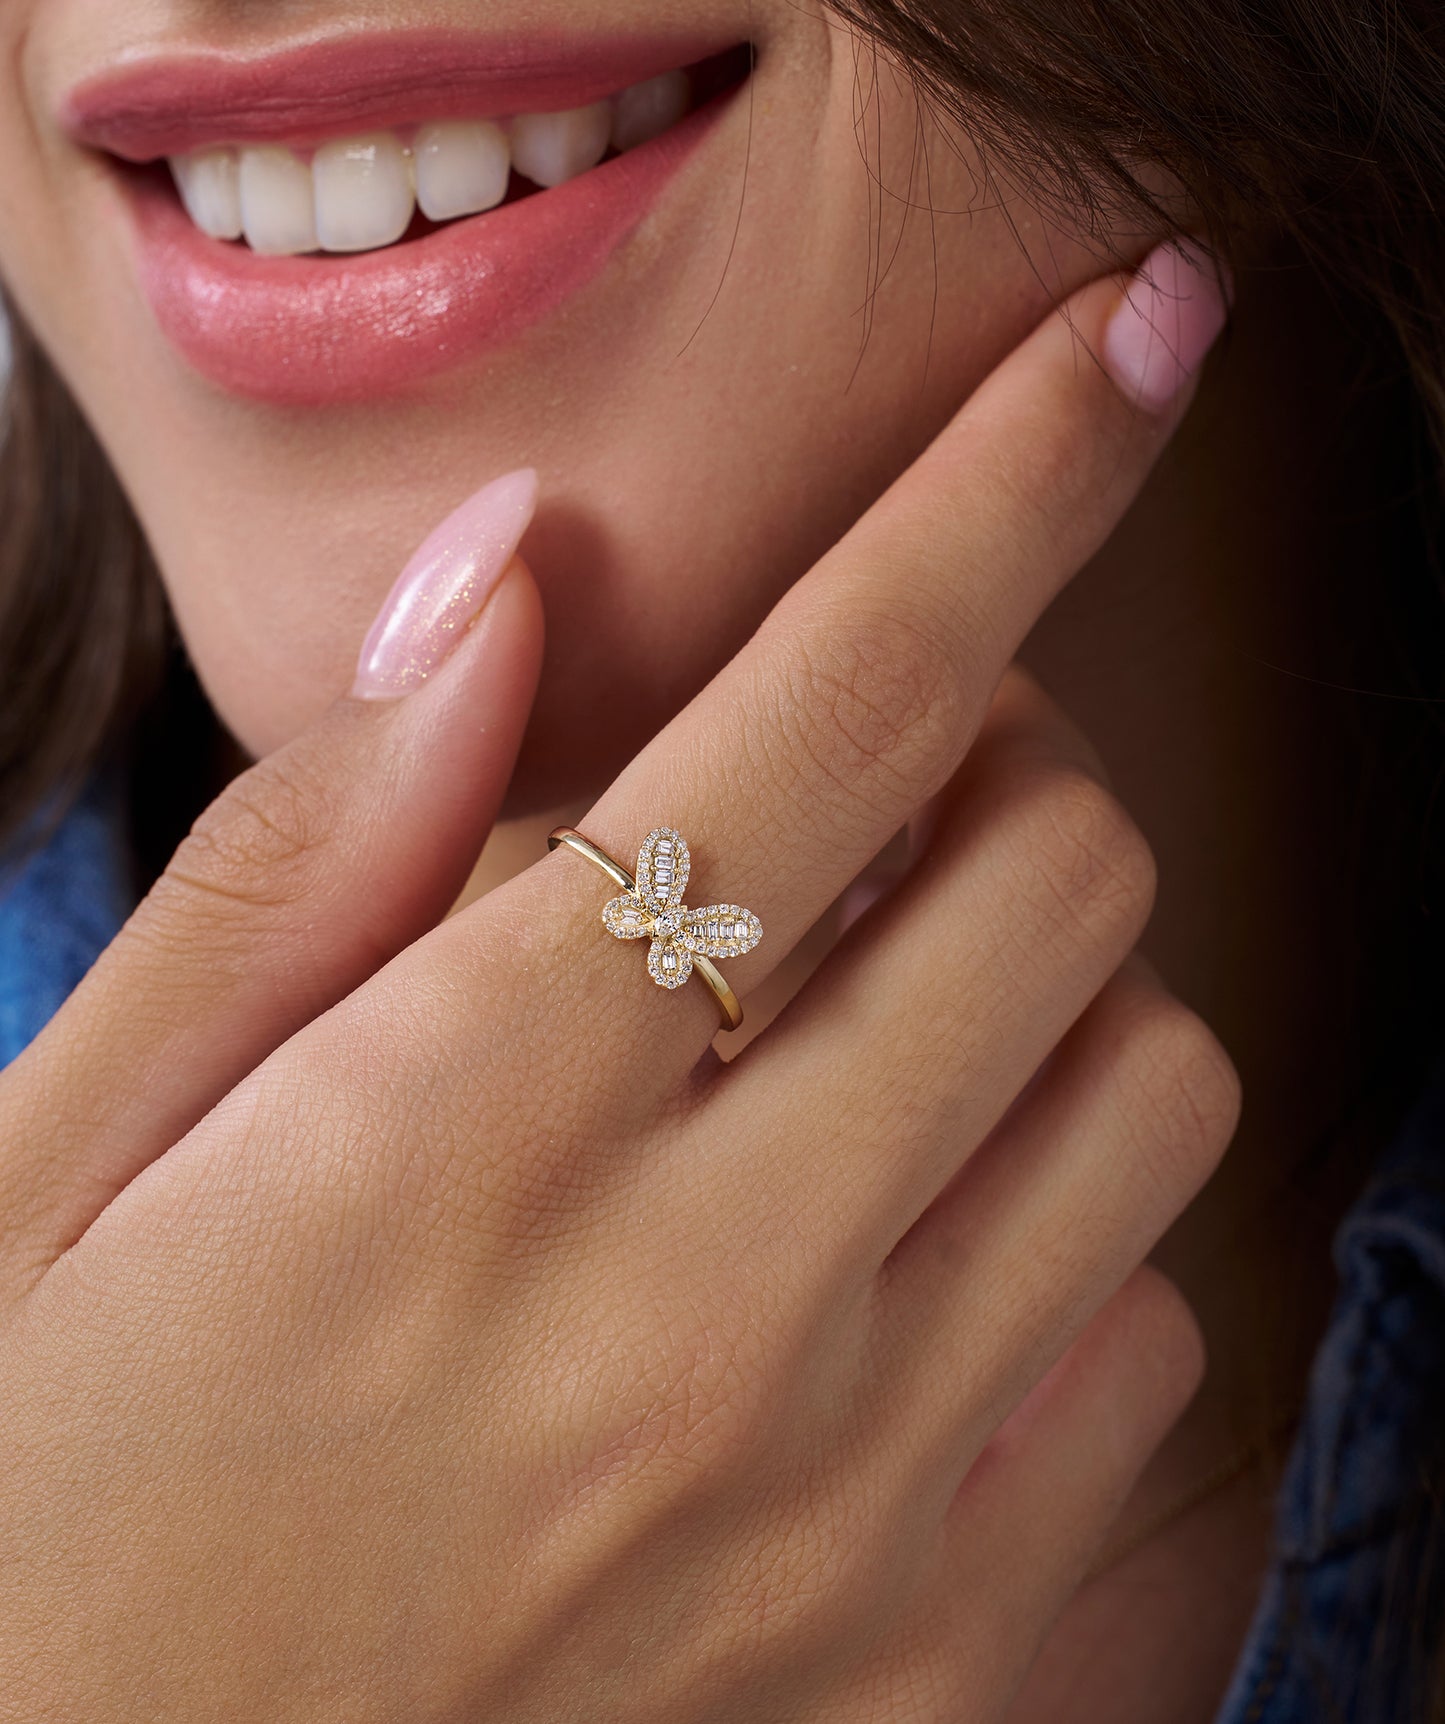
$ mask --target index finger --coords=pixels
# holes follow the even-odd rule
[[[727,978],[744,998],[909,817],[948,782],[974,739],[1006,667],[1047,604],[1104,541],[1136,494],[1188,402],[1190,377],[1224,322],[1224,301],[1216,270],[1198,251],[1160,247],[1131,281],[1106,277],[1082,288],[1003,361],[926,451],[820,562],[783,597],[745,648],[624,771],[582,822],[582,830],[630,870],[642,837],[660,825],[681,831],[692,849],[688,905],[723,901],[755,910],[765,929],[759,946],[725,964]],[[568,928],[570,974],[584,1002],[632,990],[620,1033],[647,1043],[685,1070],[717,1028],[714,1001],[699,983],[672,998],[648,985],[638,953],[596,929],[589,939]],[[607,883],[565,851],[544,869],[548,919],[566,920],[560,893],[595,922]]]

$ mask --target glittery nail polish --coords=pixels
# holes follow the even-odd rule
[[[485,605],[534,516],[538,493],[538,474],[528,467],[506,475],[480,489],[441,523],[414,554],[399,577],[363,644],[352,694],[356,699],[394,700],[422,686],[447,657]]]

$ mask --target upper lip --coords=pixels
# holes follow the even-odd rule
[[[150,56],[84,79],[62,95],[60,121],[75,140],[137,164],[220,143],[285,142],[300,145],[338,135],[432,118],[551,112],[587,105],[665,71],[692,64],[734,45],[715,36],[501,37],[452,30],[368,33],[316,40],[257,56],[204,52]]]

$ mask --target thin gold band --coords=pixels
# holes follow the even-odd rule
[[[624,892],[635,891],[634,877],[607,853],[574,828],[564,826],[553,830],[547,838],[549,851],[565,845],[593,864]],[[700,977],[714,995],[720,1012],[722,1030],[733,1031],[740,1027],[743,1020],[742,1007],[735,993],[716,966],[705,956],[696,952],[692,960],[694,973]]]

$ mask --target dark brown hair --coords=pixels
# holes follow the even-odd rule
[[[1436,0],[1140,0],[834,0],[831,10],[908,71],[921,95],[956,120],[985,163],[1100,238],[1120,222],[1163,233],[1178,219],[1154,189],[1161,166],[1184,195],[1206,236],[1226,255],[1248,233],[1289,235],[1322,279],[1390,331],[1396,363],[1407,364],[1445,458],[1445,109],[1445,26]]]
[[[33,336],[10,309],[11,375],[0,432],[0,787],[0,851],[26,826],[32,839],[56,819],[94,764],[124,743],[126,731],[157,686],[169,639],[165,605],[145,538],[91,430]]]

